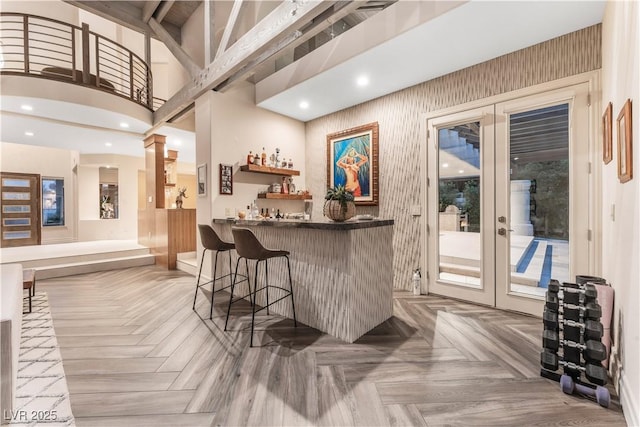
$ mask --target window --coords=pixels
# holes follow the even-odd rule
[[[64,226],[64,180],[57,178],[50,178],[42,177],[42,223],[43,227],[52,226]]]

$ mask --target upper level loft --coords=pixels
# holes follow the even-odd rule
[[[2,59],[0,65],[0,74],[33,77],[61,81],[95,89],[127,99],[152,111],[158,108],[165,100],[153,97],[153,83],[150,65],[135,53],[118,43],[91,30],[86,23],[78,26],[53,19],[20,13],[2,12],[0,16],[0,38]]]

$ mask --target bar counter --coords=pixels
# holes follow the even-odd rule
[[[296,220],[252,220],[212,219],[213,227],[224,240],[233,241],[231,226],[250,228],[266,248],[289,250],[297,321],[349,342],[354,341],[392,316],[393,310],[392,292],[393,282],[393,220],[376,219],[370,220],[349,220],[344,222]],[[269,280],[271,284],[288,287],[285,259],[269,260]],[[272,307],[273,311],[285,317],[292,317],[290,299],[285,299]],[[218,271],[228,268],[220,256]],[[256,302],[260,305],[265,304],[263,291]],[[260,267],[259,280],[264,280],[263,266]],[[253,277],[255,270],[251,262],[249,274]],[[246,282],[239,291],[247,293]],[[242,264],[239,272],[245,273]],[[274,300],[278,297],[274,295],[270,298]]]

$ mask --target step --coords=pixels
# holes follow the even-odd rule
[[[176,268],[181,271],[185,272],[194,276],[197,276],[198,272],[198,265],[195,252],[189,252],[187,253],[177,253],[177,259]]]
[[[116,270],[125,268],[149,265],[155,264],[155,256],[147,253],[140,255],[134,255],[101,259],[94,259],[86,261],[77,262],[62,264],[53,264],[45,266],[31,267],[29,268],[35,268],[37,279],[44,279],[53,278],[111,270]]]
[[[538,240],[538,245],[526,269],[523,273],[513,272],[511,274],[512,283],[514,283],[536,287],[539,285],[541,275],[544,264],[545,256],[548,244],[548,242],[544,240]]]

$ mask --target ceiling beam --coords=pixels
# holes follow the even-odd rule
[[[195,80],[184,87],[154,113],[154,128],[163,123],[181,111],[192,102],[207,91],[213,89],[247,64],[267,50],[271,45],[276,44],[289,35],[305,25],[334,4],[336,1],[310,1],[298,0],[294,2],[283,2],[275,9],[246,33],[219,57],[203,70]]]
[[[228,43],[231,35],[235,26],[242,6],[243,0],[235,0],[226,25],[219,45],[214,59],[218,58],[227,48]]]
[[[154,38],[160,39],[142,19],[142,11],[126,2],[112,1],[63,0],[67,3],[92,13],[126,27],[141,33],[150,32]],[[164,28],[172,37],[175,40],[179,43],[181,42],[181,35],[180,28],[174,25],[169,24],[165,24]]]
[[[159,23],[163,21],[164,18],[167,14],[173,5],[174,4],[174,0],[164,0],[166,1],[162,1],[162,3],[158,9],[157,9],[155,14],[155,18]]]
[[[189,72],[190,76],[195,78],[201,72],[201,68],[184,50],[171,36],[160,23],[153,18],[149,19],[149,25],[161,41],[166,45],[169,50],[178,60],[183,67]]]
[[[204,25],[204,48],[205,64],[209,64],[214,61],[215,53],[215,10],[214,3],[209,1],[204,1],[204,16],[205,20]]]
[[[142,15],[142,21],[146,23],[152,17],[158,6],[161,2],[161,0],[155,0],[151,1],[146,1],[143,8]]]

